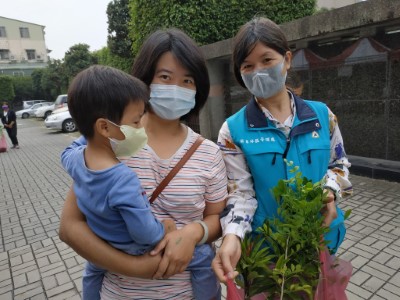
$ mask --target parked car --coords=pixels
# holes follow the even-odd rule
[[[25,100],[27,101],[23,101],[23,109],[26,109],[31,107],[32,105],[43,102],[46,102],[46,100]]]
[[[66,106],[67,102],[67,94],[63,94],[58,96],[52,105],[45,108],[42,108],[36,111],[35,116],[38,118],[42,118],[46,119],[53,111],[54,110]]]
[[[54,103],[52,103],[52,104],[38,108],[34,113],[36,118],[41,118],[45,119],[53,112],[54,108]]]
[[[33,105],[28,108],[22,110],[16,111],[16,116],[19,118],[28,118],[35,115],[35,111],[41,107],[46,106],[47,106],[52,103],[50,102],[41,102]]]
[[[68,107],[63,107],[63,108],[55,110],[45,119],[45,124],[47,128],[52,129],[62,130],[64,132],[73,132],[77,130],[77,127],[69,112]]]
[[[55,105],[54,109],[58,109],[63,107],[67,105],[68,97],[67,99],[67,94],[61,94],[63,95],[59,95],[56,99],[54,103]]]

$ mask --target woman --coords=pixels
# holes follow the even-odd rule
[[[325,179],[325,188],[328,192],[328,203],[326,203],[324,224],[330,227],[330,231],[324,238],[330,241],[328,246],[334,253],[344,238],[345,232],[343,213],[336,205],[342,194],[350,193],[352,188],[348,178],[348,169],[350,165],[345,155],[342,139],[335,115],[321,102],[305,101],[286,89],[285,84],[286,74],[290,67],[292,55],[284,34],[275,23],[265,18],[256,18],[242,26],[234,40],[233,59],[235,76],[240,85],[247,89],[253,95],[248,104],[238,112],[229,118],[221,127],[218,142],[223,152],[228,175],[229,193],[226,211],[221,221],[224,237],[223,242],[213,262],[213,268],[221,282],[226,282],[226,274],[230,279],[237,275],[234,269],[241,255],[240,241],[246,233],[261,226],[266,218],[271,218],[277,215],[277,204],[269,190],[280,180],[292,176],[284,160],[294,161],[294,165],[299,166],[303,175],[315,182]]]
[[[168,218],[174,219],[179,230],[167,234],[152,252],[153,256],[145,255],[140,257],[128,256],[112,248],[99,239],[90,231],[76,205],[76,200],[71,190],[66,200],[60,224],[60,238],[85,258],[97,265],[109,270],[104,279],[101,295],[105,299],[117,299],[124,297],[146,299],[193,299],[193,294],[189,271],[185,270],[192,258],[196,244],[208,237],[205,242],[211,243],[220,236],[219,214],[224,209],[227,192],[226,171],[219,148],[212,141],[205,140],[152,204],[152,210],[156,217],[161,220]],[[189,37],[179,30],[168,30],[154,32],[145,42],[133,66],[132,75],[140,79],[150,86],[151,94],[149,111],[142,120],[148,136],[148,145],[136,155],[123,161],[136,172],[149,198],[163,179],[182,157],[186,151],[196,140],[198,135],[180,121],[198,112],[204,104],[208,96],[209,80],[205,62],[199,49]],[[207,296],[207,290],[204,299],[209,299],[218,295]],[[215,287],[220,286],[215,278]],[[196,220],[203,220],[205,224],[201,224]],[[150,280],[151,276],[160,280]],[[163,256],[158,254],[163,251]]]

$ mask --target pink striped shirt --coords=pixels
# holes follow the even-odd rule
[[[227,186],[226,171],[222,156],[218,146],[206,139],[154,202],[152,208],[154,215],[160,220],[168,218],[174,218],[178,229],[194,221],[203,219],[203,214],[206,202],[215,203],[225,200],[227,196]],[[126,297],[133,299],[193,299],[192,289],[190,281],[190,271],[185,271],[166,280],[150,280],[123,276],[116,274],[107,273],[103,282],[102,293],[102,299],[126,299]],[[187,138],[178,151],[169,159],[160,159],[148,145],[135,156],[123,161],[136,172],[149,198],[163,179],[182,157],[199,135],[188,128]]]

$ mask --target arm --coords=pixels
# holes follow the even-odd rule
[[[157,246],[154,253],[156,253],[165,247],[164,255],[157,272],[154,278],[168,277],[174,274],[179,273],[184,271],[192,258],[194,249],[197,243],[202,240],[205,233],[203,227],[198,223],[194,222],[187,225],[173,234],[167,235],[163,242]],[[203,220],[206,224],[208,228],[208,237],[207,242],[211,243],[221,236],[221,228],[219,216],[225,206],[225,200],[227,196],[227,184],[226,171],[221,152],[220,152],[213,143],[212,146],[215,152],[212,156],[213,160],[208,162],[208,168],[209,172],[204,195],[204,199],[206,204],[203,214]]]
[[[63,166],[65,170],[67,170],[70,175],[71,173],[71,168],[73,168],[73,166],[70,161],[72,159],[70,159],[74,150],[87,145],[87,143],[86,139],[82,136],[80,136],[80,137],[72,142],[70,146],[69,146],[62,152],[61,157],[61,161]],[[74,165],[75,161],[73,159],[72,162]]]
[[[228,180],[228,188],[229,194],[226,208],[221,216],[221,221],[223,232],[223,240],[220,248],[212,264],[214,271],[221,282],[226,282],[225,274],[232,278],[238,274],[234,270],[241,254],[241,240],[247,232],[251,232],[251,222],[257,206],[257,202],[254,191],[252,177],[241,149],[234,144],[232,140],[227,122],[222,125],[218,138],[218,142],[223,153],[224,160],[226,165]]]
[[[5,127],[12,128],[16,122],[16,116],[15,112],[11,111],[9,111],[9,124]]]
[[[327,205],[325,215],[325,225],[329,226],[329,224],[337,217],[335,201],[332,200],[340,201],[344,195],[351,195],[353,190],[351,182],[349,180],[349,171],[348,169],[351,165],[347,159],[343,144],[343,139],[338,124],[336,116],[328,109],[330,124],[330,153],[331,151],[329,166],[325,178],[326,182],[324,186],[328,192]]]
[[[153,214],[150,207],[150,204],[141,186],[138,178],[135,173],[131,171],[128,167],[124,166],[112,175],[108,176],[110,181],[111,179],[114,183],[107,196],[108,206],[113,210],[118,212],[122,217],[131,240],[135,242],[135,244],[140,245],[144,248],[149,248],[154,246],[162,240],[164,236],[164,226]]]
[[[158,269],[153,278],[156,279],[167,278],[181,272],[185,271],[193,256],[195,246],[200,242],[204,235],[204,228],[198,223],[191,223],[178,230],[168,233],[165,237],[156,247],[151,253],[153,255],[160,253],[164,248],[163,256]],[[220,237],[221,233],[221,228],[219,220],[219,212],[221,212],[225,206],[225,201],[221,201],[220,203],[212,204],[207,204],[204,214],[205,215],[203,220],[207,225],[209,232],[207,243],[210,243]]]
[[[75,195],[70,188],[63,208],[60,223],[59,236],[61,240],[73,248],[81,256],[97,265],[110,271],[128,276],[146,278],[151,278],[158,266],[161,256],[156,256],[145,255],[139,256],[132,256],[115,249],[95,235],[90,229],[87,224],[84,216],[80,211],[77,205]]]

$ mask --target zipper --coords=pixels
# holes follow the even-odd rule
[[[276,159],[276,157],[277,153],[275,153],[272,161],[272,165],[275,165]]]
[[[286,146],[285,150],[283,154],[283,159],[287,159],[286,158],[290,145],[290,141],[291,141],[290,137],[290,133],[286,140],[287,143]]]

